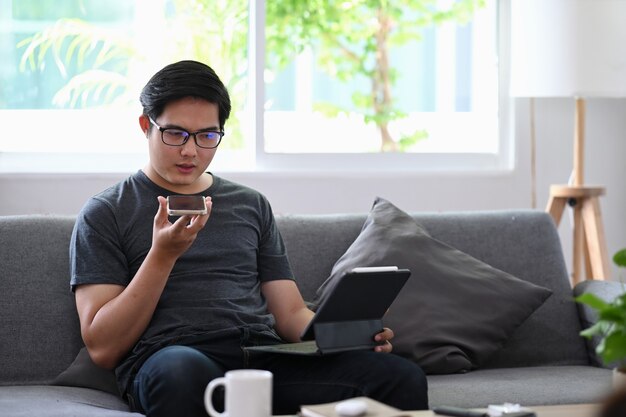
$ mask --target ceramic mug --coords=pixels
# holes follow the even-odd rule
[[[272,413],[272,373],[264,370],[246,369],[227,371],[225,376],[212,380],[208,385],[205,391],[204,400],[207,412],[213,417],[271,417]],[[212,399],[213,391],[219,386],[223,386],[225,391],[224,406],[224,412],[220,413],[215,410]]]

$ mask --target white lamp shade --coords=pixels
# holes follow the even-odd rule
[[[525,97],[626,97],[626,0],[511,0],[511,67],[510,92],[512,96]]]

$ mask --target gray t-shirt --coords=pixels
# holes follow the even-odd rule
[[[182,340],[186,337],[241,327],[249,327],[261,332],[273,334],[274,318],[267,310],[266,302],[260,291],[260,284],[266,281],[293,278],[283,242],[274,220],[272,210],[266,198],[254,190],[213,175],[213,185],[199,195],[212,196],[213,205],[210,217],[192,245],[176,262],[148,327],[133,350],[118,368],[120,387],[124,390],[130,370],[137,360],[143,360],[158,347]],[[125,180],[91,198],[79,213],[70,244],[71,286],[86,284],[107,284],[128,285],[143,262],[151,246],[153,222],[158,206],[157,195],[167,196],[173,193],[154,184],[143,172],[139,171]]]

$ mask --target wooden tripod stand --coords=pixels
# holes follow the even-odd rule
[[[583,171],[584,123],[585,109],[583,99],[577,97],[576,102],[574,164],[574,174],[573,185],[552,185],[550,189],[550,196],[546,211],[551,215],[558,227],[566,204],[573,208],[573,260],[572,285],[575,285],[582,280],[581,261],[585,258],[585,270],[587,279],[597,279],[602,280],[610,278],[610,270],[605,236],[600,208],[599,197],[605,194],[605,188],[600,186],[583,186]]]

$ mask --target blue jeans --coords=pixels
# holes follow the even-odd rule
[[[223,376],[227,370],[244,368],[265,369],[273,372],[273,414],[296,414],[302,404],[311,404],[329,402],[360,396],[366,396],[404,410],[428,408],[426,379],[422,371],[416,364],[396,355],[377,353],[373,351],[357,351],[315,357],[280,354],[255,353],[251,354],[241,347],[255,344],[254,337],[244,330],[241,340],[223,343],[218,346],[168,346],[158,351],[146,360],[135,377],[129,393],[132,408],[149,416],[206,416],[203,399],[205,388],[212,379]],[[215,404],[218,409],[223,398],[216,398]]]

